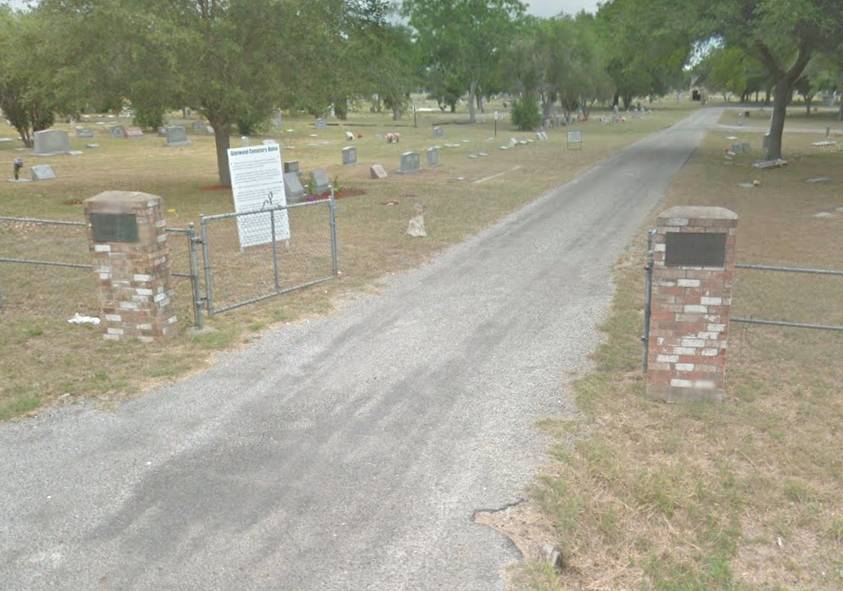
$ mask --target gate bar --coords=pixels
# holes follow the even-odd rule
[[[93,265],[87,264],[68,263],[48,261],[11,258],[4,258],[0,257],[0,263],[13,263],[47,266],[82,269],[86,269],[88,270],[93,269]]]
[[[843,276],[843,271],[823,269],[804,268],[754,264],[740,264],[736,264],[736,268],[743,269],[766,271],[785,272],[824,275]]]
[[[839,332],[843,332],[843,326],[815,324],[784,321],[749,318],[737,317],[732,317],[731,321],[740,323],[787,327],[794,328],[812,329]]]

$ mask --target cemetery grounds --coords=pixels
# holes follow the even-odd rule
[[[719,404],[669,405],[645,399],[641,368],[645,235],[644,229],[617,266],[614,309],[604,326],[605,341],[594,356],[594,370],[576,382],[571,393],[583,415],[571,420],[547,420],[542,426],[553,439],[552,459],[524,504],[496,525],[511,533],[528,528],[534,541],[549,541],[561,548],[566,564],[561,577],[542,560],[514,569],[514,587],[548,591],[566,589],[742,590],[843,589],[843,428],[843,333],[732,324],[726,403]],[[786,168],[762,171],[750,167],[759,154],[762,133],[715,129],[673,183],[663,205],[723,206],[739,213],[738,261],[833,269],[843,268],[843,157],[838,148],[827,151],[811,144],[823,140],[825,127],[843,128],[828,109],[806,119],[803,107],[792,108],[786,130],[823,129],[823,134],[792,132],[785,135]],[[737,276],[733,315],[843,325],[843,285],[840,278],[740,270]],[[732,135],[752,144],[754,154],[737,156],[731,164],[723,158]],[[747,126],[765,126],[767,118],[754,109]],[[734,126],[740,121],[734,111],[726,111],[721,122]],[[828,176],[832,182],[811,184],[805,179]],[[755,189],[739,185],[759,179]]]
[[[535,138],[535,134],[515,131],[508,122],[500,121],[495,139],[492,112],[499,105],[489,104],[484,122],[473,125],[444,124],[445,137],[433,139],[432,122],[452,123],[466,114],[418,113],[418,128],[414,128],[412,116],[396,123],[367,109],[350,113],[348,122],[316,131],[310,118],[285,118],[281,128],[250,139],[255,144],[266,138],[280,141],[284,160],[298,160],[306,179],[313,168],[325,168],[339,193],[337,217],[341,277],[335,281],[243,308],[207,321],[213,331],[191,335],[190,284],[184,278],[175,281],[179,334],[164,346],[104,341],[97,328],[66,323],[75,314],[98,316],[94,275],[88,271],[2,264],[0,268],[0,376],[0,421],[34,412],[45,404],[87,398],[107,406],[150,387],[184,377],[209,365],[215,351],[245,346],[268,327],[327,313],[352,293],[377,288],[378,279],[423,263],[448,245],[459,242],[628,145],[683,118],[694,106],[670,100],[655,104],[650,115],[604,126],[595,110],[590,121],[574,126],[584,132],[583,150],[565,150],[566,128],[551,129],[549,142],[537,142],[504,152],[498,148],[512,138]],[[82,200],[106,190],[143,191],[164,197],[168,227],[183,228],[203,215],[233,211],[230,190],[217,187],[213,137],[193,133],[192,120],[170,119],[170,123],[186,125],[193,145],[170,149],[154,133],[135,140],[110,138],[106,126],[132,122],[103,116],[85,119],[79,124],[95,130],[95,139],[77,139],[70,124],[55,125],[70,132],[72,149],[84,152],[81,156],[34,157],[17,142],[0,143],[0,168],[11,171],[11,160],[20,155],[26,162],[25,175],[33,164],[48,163],[56,170],[57,181],[0,185],[0,216],[83,221]],[[0,254],[13,257],[89,264],[84,227],[0,226]],[[292,253],[284,270],[286,281],[306,278],[315,265],[330,265],[327,244],[328,223],[319,207],[291,211]],[[239,252],[233,221],[212,236],[218,248],[216,264],[229,272],[223,287],[232,301],[248,295],[266,280],[265,268],[255,263],[250,251]],[[439,168],[425,169],[414,175],[395,175],[401,152],[447,144],[460,146],[441,148]],[[417,203],[424,205],[428,238],[416,239],[404,235]],[[358,133],[359,165],[341,166],[346,130]],[[173,271],[187,270],[187,249],[181,236],[170,236]],[[369,180],[369,165],[382,163],[391,176],[383,181]],[[401,134],[400,143],[389,145],[380,136],[394,130]],[[16,137],[12,129],[0,125],[0,136]],[[468,158],[483,151],[488,157]]]

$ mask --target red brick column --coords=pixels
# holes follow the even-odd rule
[[[647,392],[653,397],[670,402],[694,400],[722,400],[725,394],[725,377],[731,302],[735,262],[735,244],[738,216],[730,210],[713,207],[674,207],[660,214],[653,241],[654,255],[651,314],[648,348]]]
[[[170,262],[163,213],[163,200],[157,196],[136,192],[109,191],[85,200],[85,214],[89,224],[89,242],[95,271],[98,281],[104,339],[112,340],[136,339],[147,343],[163,339],[173,333],[176,317],[172,309],[170,279]]]

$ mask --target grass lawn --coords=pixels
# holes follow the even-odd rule
[[[495,139],[492,117],[476,125],[445,125],[445,137],[433,140],[431,122],[452,121],[465,115],[419,114],[418,128],[412,128],[412,118],[396,123],[368,113],[352,113],[347,124],[316,131],[311,120],[285,119],[282,130],[262,136],[280,141],[285,160],[299,160],[304,173],[323,166],[339,186],[363,194],[338,200],[338,232],[342,279],[212,318],[208,323],[216,331],[191,337],[189,284],[183,280],[176,286],[180,333],[164,346],[105,342],[95,328],[70,326],[65,321],[77,312],[98,316],[93,272],[0,264],[0,290],[4,308],[0,321],[0,420],[24,414],[58,398],[68,401],[83,397],[112,401],[206,367],[215,351],[247,343],[268,326],[328,312],[342,294],[375,286],[378,278],[420,264],[441,249],[471,235],[631,143],[668,126],[689,113],[691,104],[657,103],[653,115],[618,125],[603,125],[595,118],[578,126],[585,133],[582,151],[565,151],[565,130],[551,130],[550,140],[503,152],[498,148],[511,137],[530,138],[502,121]],[[59,178],[52,182],[0,185],[0,215],[82,220],[81,201],[104,190],[139,190],[164,197],[169,227],[184,227],[205,215],[233,210],[230,191],[216,189],[213,139],[194,135],[191,147],[169,148],[155,135],[133,140],[113,139],[96,119],[82,123],[97,130],[95,140],[71,138],[72,146],[84,155],[37,158],[10,143],[0,144],[0,169],[11,170],[11,160],[21,155],[29,166],[42,162],[52,164]],[[0,256],[88,263],[84,229],[42,229],[37,226],[0,224]],[[241,254],[233,242],[233,226],[215,225],[216,294],[226,303],[262,290],[271,280],[259,251]],[[294,212],[292,251],[284,251],[286,279],[330,269],[327,253],[327,218],[309,207],[310,213]],[[442,148],[439,167],[413,175],[395,175],[401,152],[455,143],[457,148]],[[361,164],[347,168],[340,164],[346,129],[364,134],[356,143]],[[424,204],[428,239],[413,239],[404,235],[416,203]],[[181,240],[171,241],[174,270],[186,271],[185,247]],[[381,162],[391,174],[387,180],[369,180],[369,164]],[[389,145],[377,135],[390,131],[401,132],[401,144]],[[11,129],[0,126],[0,136],[15,136]],[[483,151],[489,157],[470,159],[469,154]],[[103,118],[103,124],[130,122]],[[84,147],[93,141],[101,145],[97,150]]]
[[[522,514],[536,514],[534,536],[558,545],[567,559],[561,577],[542,562],[530,562],[515,573],[516,587],[546,590],[587,589],[706,590],[838,590],[843,588],[843,367],[843,334],[733,325],[730,341],[727,401],[721,404],[667,405],[646,399],[640,369],[645,231],[617,266],[614,311],[604,327],[607,339],[594,356],[595,369],[572,386],[581,417],[545,421],[542,427],[553,436],[552,462],[535,485]],[[730,131],[711,132],[702,147],[673,183],[663,207],[680,204],[723,206],[739,213],[738,260],[843,269],[843,195],[843,152],[823,152],[810,145],[816,139],[808,133],[786,134],[785,147],[789,167],[766,171],[751,169],[752,155],[726,163],[722,153]],[[738,271],[733,312],[738,315],[843,325],[843,279]],[[828,184],[807,184],[805,178],[831,176]],[[743,134],[757,150],[761,135]],[[758,179],[761,187],[746,189],[738,184]]]

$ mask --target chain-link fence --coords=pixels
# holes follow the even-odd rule
[[[47,317],[57,316],[70,317],[77,313],[85,315],[98,315],[98,306],[95,279],[93,275],[87,235],[87,223],[80,221],[64,221],[17,217],[0,217],[0,311],[18,316]]]
[[[205,291],[208,314],[217,314],[332,279],[337,273],[337,252],[334,199],[316,201],[268,208],[257,211],[221,214],[201,217],[201,237],[205,270]]]

